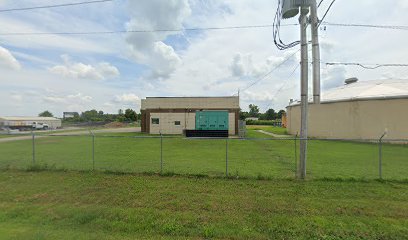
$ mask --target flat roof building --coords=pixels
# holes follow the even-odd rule
[[[204,129],[223,129],[228,130],[229,135],[235,135],[238,133],[239,105],[239,97],[234,96],[230,97],[149,97],[141,100],[141,126],[142,132],[153,134],[182,134],[184,130],[195,130],[201,127]],[[198,122],[203,119],[201,123]],[[203,124],[209,126],[202,126]],[[201,116],[200,120],[198,116]]]
[[[321,104],[314,104],[310,103],[309,107],[308,124],[308,134],[310,137],[333,138],[358,139],[378,139],[384,132],[388,132],[385,137],[389,139],[408,139],[408,80],[385,80],[359,81],[356,79],[348,79],[345,85],[328,91],[322,94],[322,100]],[[287,129],[290,134],[300,133],[300,107],[299,102],[291,102],[287,108]]]

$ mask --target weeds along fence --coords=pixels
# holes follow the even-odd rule
[[[299,158],[298,149],[300,139],[295,137],[278,138],[185,138],[178,136],[137,136],[93,135],[73,135],[65,134],[38,135],[37,134],[16,136],[0,135],[0,169],[41,169],[101,171],[133,173],[146,173],[179,174],[257,178],[261,179],[274,178],[292,178],[296,176]],[[370,139],[362,140],[342,139],[308,139],[307,172],[307,177],[312,179],[321,178],[341,178],[406,180],[408,175],[408,140],[398,139]]]

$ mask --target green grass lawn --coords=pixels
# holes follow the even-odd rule
[[[286,128],[279,127],[275,126],[253,125],[248,125],[245,127],[249,130],[261,130],[272,133],[280,135],[288,135],[287,130]]]
[[[295,145],[295,140],[261,140],[256,138],[265,138],[271,137],[250,129],[247,135],[255,140],[228,139],[228,164],[226,160],[226,140],[222,139],[205,140],[187,139],[181,137],[163,138],[163,171],[172,173],[183,174],[208,175],[218,177],[225,176],[228,165],[228,175],[233,177],[268,178],[276,178],[285,179],[294,177],[296,168],[295,153],[298,157],[299,140]],[[130,133],[100,133],[95,136],[95,163],[92,162],[92,138],[88,136],[58,136],[37,138],[35,145],[36,158],[34,163],[42,167],[72,170],[90,170],[94,166],[95,170],[102,171],[129,172],[139,173],[148,172],[159,172],[161,167],[160,138],[136,138],[144,134]],[[373,143],[365,143],[310,140],[309,145],[309,150],[307,166],[308,177],[312,179],[331,178],[355,178],[374,179],[378,178],[378,145]],[[10,142],[0,143],[0,169],[28,169],[32,163],[32,140],[23,140]],[[388,179],[402,180],[408,178],[408,145],[399,145],[385,144],[383,148],[383,178]],[[111,137],[106,135],[116,135]]]
[[[392,182],[326,181],[310,181],[304,182],[288,180],[241,180],[183,177],[163,177],[155,175],[121,175],[85,172],[30,172],[9,170],[0,172],[0,239],[144,239],[408,239],[408,184]]]

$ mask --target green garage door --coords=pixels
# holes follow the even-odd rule
[[[197,111],[196,114],[196,130],[228,130],[228,111]]]

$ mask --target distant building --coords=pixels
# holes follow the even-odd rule
[[[232,97],[149,97],[141,100],[141,131],[152,134],[182,134],[184,130],[228,130],[228,135],[234,135],[238,134],[239,106],[239,97]]]
[[[63,112],[63,119],[71,118],[75,118],[74,117],[79,115],[78,112]]]
[[[391,139],[408,139],[408,80],[385,80],[359,81],[356,79],[348,79],[345,85],[322,93],[322,100],[321,104],[314,104],[310,103],[309,107],[308,130],[309,137],[335,138],[358,139],[377,139],[386,131],[387,133],[386,138]],[[300,107],[299,102],[292,101],[287,108],[287,129],[290,134],[300,133]]]

